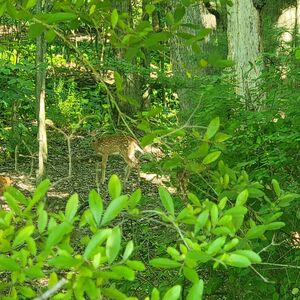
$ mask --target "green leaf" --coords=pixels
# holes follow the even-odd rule
[[[80,260],[74,258],[70,255],[59,255],[54,257],[48,261],[49,265],[59,269],[67,269],[75,267],[75,266],[80,264]]]
[[[231,138],[231,136],[227,134],[223,133],[218,133],[220,132],[216,133],[214,141],[219,143],[223,142]]]
[[[121,195],[122,187],[121,183],[117,175],[112,175],[109,180],[108,187],[109,194],[112,199],[114,199],[120,196]]]
[[[129,241],[126,246],[123,256],[123,261],[125,261],[129,258],[132,253],[134,249],[134,246],[133,241]]]
[[[3,271],[19,271],[21,268],[17,262],[12,258],[5,255],[0,255],[0,270]]]
[[[274,222],[267,224],[266,227],[267,230],[277,230],[285,226],[285,223],[283,222]]]
[[[202,251],[198,250],[193,250],[187,253],[187,258],[193,260],[197,262],[204,263],[208,262],[212,257],[208,254]]]
[[[212,227],[215,227],[218,222],[218,206],[214,203],[213,203],[210,210],[210,216]]]
[[[174,25],[175,22],[173,14],[170,12],[169,11],[166,15],[166,21],[168,26],[170,26]]]
[[[21,244],[29,237],[33,234],[35,227],[33,225],[29,225],[25,227],[20,229],[17,234],[15,238],[13,243],[13,247],[15,247]]]
[[[24,212],[26,213],[30,211],[36,203],[44,197],[48,190],[50,186],[50,180],[48,179],[46,179],[42,181],[37,187],[32,198],[29,202],[29,203]]]
[[[47,226],[48,219],[48,215],[46,211],[42,209],[42,210],[39,211],[38,216],[38,229],[39,233],[43,233],[45,230]]]
[[[106,255],[108,259],[108,262],[111,264],[116,258],[117,257],[121,247],[121,231],[119,227],[116,227],[112,229],[111,233],[108,238],[106,244]]]
[[[202,300],[203,291],[204,287],[204,283],[202,279],[200,280],[197,281],[199,282],[194,283],[192,287],[190,288],[186,299],[189,300]]]
[[[198,197],[194,194],[190,192],[188,192],[188,198],[192,203],[193,204],[196,206],[200,206],[200,201]]]
[[[6,2],[4,2],[0,4],[0,16],[1,18],[6,10]]]
[[[171,34],[165,31],[161,31],[163,32],[157,32],[149,33],[147,38],[144,42],[144,46],[147,48],[150,48],[159,46],[161,42],[166,41],[171,37]]]
[[[111,271],[118,274],[120,277],[121,278],[125,278],[126,280],[133,281],[135,278],[135,272],[131,269],[125,266],[113,266],[112,268],[111,266]]]
[[[66,235],[72,231],[72,225],[68,222],[63,222],[51,230],[51,232],[48,237],[45,244],[45,249],[47,249],[47,250],[56,245],[63,239],[65,235]]]
[[[128,300],[128,297],[124,294],[118,290],[114,287],[110,287],[108,288],[101,288],[101,291],[103,295],[106,299],[121,300]]]
[[[28,9],[29,9],[35,6],[36,2],[36,0],[28,0],[26,3],[26,4],[25,8]]]
[[[151,144],[156,137],[156,135],[151,133],[144,135],[141,141],[141,145],[144,146]],[[146,129],[146,125],[144,121],[144,129]],[[147,125],[148,127],[148,124]]]
[[[156,5],[151,4],[147,4],[145,8],[146,13],[150,15],[154,12],[156,7],[154,6]]]
[[[272,179],[272,185],[277,197],[280,197],[281,193],[280,185],[279,184],[277,180],[276,179]]]
[[[199,280],[199,278],[197,272],[193,269],[186,267],[184,267],[183,270],[183,274],[189,281],[193,283],[197,283]]]
[[[291,202],[296,199],[300,197],[300,195],[295,193],[290,193],[285,195],[284,195],[279,198],[278,201],[279,201],[278,205],[281,207],[285,207],[289,205],[290,203]]]
[[[209,210],[207,209],[205,210],[199,214],[199,215],[196,222],[194,230],[195,234],[197,234],[201,228],[202,229],[204,227],[208,220],[209,214]]]
[[[248,198],[249,194],[247,189],[245,190],[240,193],[239,194],[237,197],[236,203],[235,206],[243,206],[246,202]]]
[[[145,267],[143,263],[139,261],[133,260],[127,260],[126,263],[127,266],[134,270],[140,271],[144,271],[145,269]]]
[[[249,229],[247,233],[246,234],[246,238],[251,239],[259,238],[264,234],[267,229],[267,226],[265,225],[259,225],[255,226]]]
[[[240,206],[236,206],[234,207],[233,207],[227,210],[224,214],[227,215],[232,215],[233,217],[236,216],[245,215],[247,213],[248,209],[246,207]]]
[[[132,209],[136,208],[136,207],[140,201],[141,199],[141,190],[139,187],[138,189],[134,191],[130,197],[128,202],[130,209]]]
[[[19,288],[18,286],[18,290],[20,294],[26,298],[32,298],[36,296],[36,293],[32,288],[24,286],[20,286]]]
[[[9,207],[12,211],[18,215],[22,216],[22,212],[19,206],[18,205],[17,201],[14,197],[13,195],[12,195],[8,192],[4,192],[4,197]]]
[[[155,288],[154,287],[151,293],[151,299],[149,300],[160,300],[160,295],[159,291]]]
[[[232,240],[225,244],[225,246],[223,248],[224,251],[228,251],[235,247],[239,242],[239,239],[237,238],[233,238]]]
[[[54,13],[49,13],[41,15],[39,18],[41,21],[45,21],[46,23],[51,24],[68,21],[71,21],[77,19],[77,15],[75,13],[69,12],[58,12]]]
[[[116,71],[114,71],[114,75],[116,86],[117,92],[121,92],[123,89],[123,79],[121,75]]]
[[[262,260],[261,259],[259,255],[253,251],[251,250],[237,250],[232,253],[240,255],[247,257],[251,262],[252,263],[261,263]]]
[[[23,270],[25,275],[32,279],[36,279],[43,278],[45,275],[42,270],[40,266],[34,265],[36,266],[29,267]]]
[[[219,129],[220,125],[220,121],[219,117],[214,118],[211,122],[210,122],[206,131],[205,136],[208,140],[212,138],[217,132]]]
[[[218,238],[212,242],[209,246],[207,250],[207,254],[212,255],[212,256],[216,255],[223,246],[224,245],[226,241],[226,237],[224,236],[222,236]]]
[[[89,206],[97,226],[99,226],[100,222],[103,212],[103,201],[101,197],[95,190],[91,190],[89,194]]]
[[[150,261],[150,265],[151,265],[157,268],[161,268],[168,269],[181,267],[181,263],[175,261],[167,258],[156,258],[151,260]]]
[[[49,30],[47,30],[45,34],[45,38],[48,42],[52,42],[55,38],[56,37],[56,33],[55,30],[51,29]]]
[[[230,253],[232,254],[228,254],[228,255],[224,260],[224,262],[228,265],[241,268],[248,267],[251,265],[251,261],[246,257],[244,255],[234,254]]]
[[[300,50],[298,47],[295,51],[295,59],[299,60],[300,58]]]
[[[171,196],[167,190],[163,186],[159,187],[159,192],[160,198],[165,209],[174,217],[174,205],[173,200]]]
[[[84,252],[83,257],[86,259],[90,258],[96,248],[97,247],[101,245],[110,235],[111,233],[111,229],[103,229],[96,233],[91,239],[86,247],[85,251]]]
[[[109,205],[105,211],[100,225],[102,226],[107,224],[112,220],[118,216],[119,214],[127,204],[128,200],[128,196],[127,195],[123,195],[111,201]]]
[[[5,191],[12,195],[14,199],[18,202],[27,206],[28,205],[28,201],[24,194],[20,191],[14,187],[13,186],[9,186],[7,187],[6,187]]]
[[[117,9],[115,9],[112,11],[111,18],[111,24],[113,29],[115,28],[117,24],[119,19],[119,15]]]
[[[28,34],[29,38],[34,39],[41,35],[45,29],[45,28],[42,24],[36,23],[34,23],[30,25],[28,30]]]
[[[173,287],[167,291],[162,299],[163,300],[176,300],[180,298],[181,296],[181,286],[179,285],[177,285]]]
[[[65,216],[67,221],[72,222],[72,221],[76,214],[78,208],[79,198],[78,200],[78,195],[79,194],[75,193],[69,199],[66,206],[65,212]]]
[[[181,5],[177,5],[177,6],[174,13],[174,21],[177,23],[178,22],[184,17],[185,13],[185,7]]]
[[[221,154],[221,151],[216,151],[209,153],[203,160],[203,164],[205,164],[206,165],[211,163],[217,160]]]

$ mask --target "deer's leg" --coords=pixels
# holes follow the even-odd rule
[[[105,181],[105,176],[106,168],[108,157],[107,155],[103,155],[102,157],[101,170],[101,183],[103,184]]]
[[[132,168],[137,168],[138,172],[138,182],[140,182],[140,171],[139,162],[134,155],[130,156],[130,154],[128,157],[124,157],[125,160],[127,164],[125,176],[125,183],[128,179]]]
[[[126,184],[127,181],[131,172],[132,167],[129,165],[127,165],[125,169],[125,178],[124,183]]]

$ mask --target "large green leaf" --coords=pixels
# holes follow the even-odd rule
[[[109,195],[110,195],[113,200],[121,195],[122,187],[121,183],[117,175],[112,175],[109,180],[108,187]]]
[[[219,117],[217,117],[213,119],[209,124],[205,134],[205,138],[210,139],[216,134],[219,129],[220,125],[220,121]]]
[[[13,247],[15,247],[21,244],[29,237],[33,234],[35,227],[33,225],[29,225],[22,228],[20,229],[17,234],[13,242]]]
[[[40,200],[44,197],[48,190],[50,186],[50,180],[48,179],[46,179],[42,181],[37,187],[32,198],[29,202],[29,203],[24,212],[26,213],[30,211],[31,211],[32,207]]]
[[[180,299],[181,295],[181,286],[179,285],[177,285],[171,288],[167,291],[162,299],[163,300],[175,300]]]
[[[206,165],[211,163],[217,160],[221,154],[221,151],[216,151],[209,153],[203,160],[203,164],[205,164]]]
[[[63,239],[65,235],[69,234],[72,230],[73,227],[72,226],[69,222],[63,222],[51,230],[51,232],[48,237],[46,241],[45,248],[47,250],[56,245]]]
[[[113,228],[107,240],[106,247],[106,255],[110,264],[115,260],[119,253],[121,246],[121,231],[119,227],[114,227],[116,228]]]
[[[75,217],[78,207],[79,199],[78,200],[78,195],[79,194],[75,193],[69,199],[66,206],[65,212],[65,216],[67,221],[72,222],[74,217]]]
[[[111,14],[111,22],[112,28],[115,28],[117,24],[119,19],[119,15],[117,9],[114,9]]]
[[[118,216],[119,214],[127,204],[128,200],[128,196],[127,195],[123,195],[115,199],[113,199],[105,211],[100,225],[102,226],[107,224],[112,220]]]
[[[94,250],[104,242],[109,237],[111,233],[111,229],[104,229],[99,231],[91,238],[84,252],[83,257],[86,259],[90,258],[94,253]]]
[[[95,190],[91,190],[89,194],[89,206],[97,226],[99,226],[100,222],[103,212],[103,201],[101,197]]]
[[[158,268],[166,268],[164,269],[173,268],[177,268],[181,266],[181,263],[178,262],[167,258],[156,258],[151,260],[150,261],[150,265],[151,265]]]
[[[163,205],[168,212],[174,217],[174,205],[173,200],[169,192],[165,188],[161,186],[160,188],[159,186],[159,192],[160,198],[162,202]]]
[[[3,271],[19,271],[21,268],[19,264],[12,258],[5,255],[0,255],[0,270]]]
[[[189,300],[201,300],[202,298],[204,286],[204,283],[202,279],[197,282],[193,284],[193,286],[189,289],[188,294],[186,299]]]

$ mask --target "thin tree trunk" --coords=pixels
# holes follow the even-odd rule
[[[45,176],[46,172],[45,162],[47,161],[48,152],[47,147],[47,139],[45,119],[46,119],[45,91],[46,75],[45,59],[46,53],[46,42],[43,33],[36,39],[36,63],[37,67],[36,82],[36,98],[38,109],[38,138],[39,148],[38,159],[37,182],[41,181]],[[44,4],[42,0],[38,0],[36,6],[37,14],[43,10],[43,4]]]

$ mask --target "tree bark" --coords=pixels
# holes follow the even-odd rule
[[[178,95],[180,103],[180,116],[181,122],[185,122],[195,106],[192,100],[195,96],[192,88],[188,87],[188,83],[193,76],[197,76],[201,74],[201,71],[197,61],[197,57],[191,46],[187,45],[182,39],[174,35],[171,41],[171,46],[170,53],[172,65],[173,73],[176,79],[180,81],[180,87],[176,91]],[[187,23],[201,26],[202,27],[200,15],[200,4],[195,4],[186,8],[186,13],[182,20],[182,23]],[[194,28],[187,27],[182,30],[179,31],[189,34],[194,35],[198,32]],[[173,7],[174,7],[181,2],[177,0],[173,0]]]
[[[45,177],[46,171],[45,163],[47,160],[48,153],[47,144],[47,137],[45,120],[46,118],[45,92],[46,76],[46,58],[46,43],[43,32],[41,35],[37,37],[36,44],[36,69],[37,67],[36,76],[36,98],[38,110],[38,140],[39,146],[38,159],[37,182],[41,181]],[[36,4],[36,10],[39,14],[43,9],[43,0],[38,0]]]
[[[236,83],[236,94],[241,96],[246,109],[251,110],[253,109],[258,110],[262,105],[256,101],[254,96],[261,83],[259,79],[262,72],[262,65],[257,63],[258,62],[262,48],[260,21],[259,11],[253,6],[252,0],[245,0],[241,1],[234,1],[232,7],[228,7],[228,25],[227,29],[228,39],[228,54],[229,58],[235,61]]]

